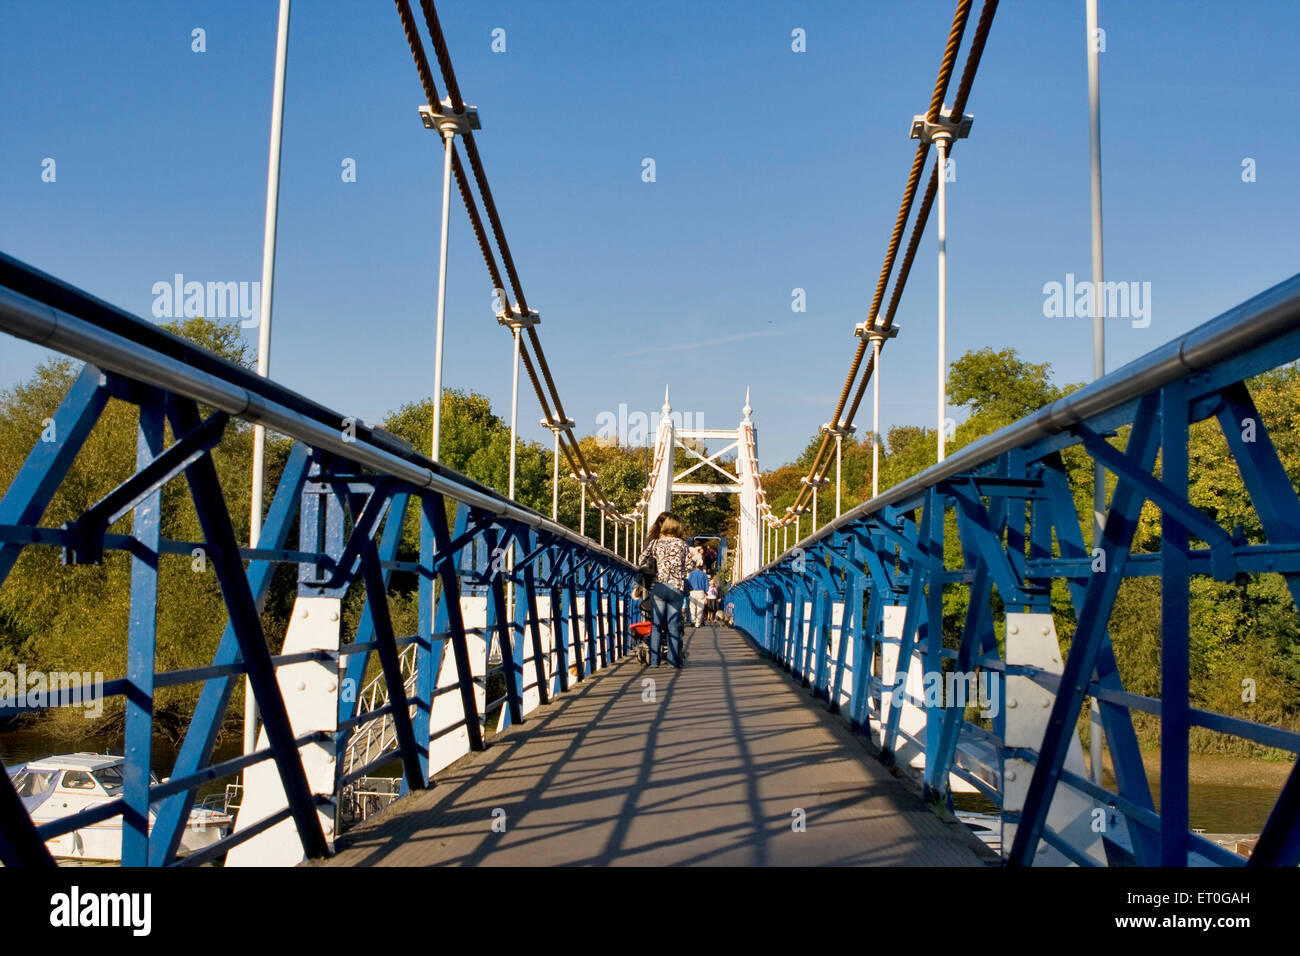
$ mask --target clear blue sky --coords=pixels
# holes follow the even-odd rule
[[[913,151],[908,123],[926,107],[954,6],[952,0],[840,3],[442,2],[439,8],[464,95],[483,112],[478,142],[567,409],[586,433],[605,409],[657,410],[667,381],[676,407],[729,428],[751,386],[764,468],[789,461],[830,414],[878,273]],[[3,2],[0,28],[0,249],[147,317],[157,281],[257,281],[260,267],[276,3]],[[1108,366],[1114,368],[1300,269],[1300,178],[1297,174],[1300,2],[1101,0],[1107,48],[1101,58],[1107,279],[1152,283],[1151,326],[1109,323]],[[276,379],[369,422],[431,390],[440,170],[437,139],[416,118],[422,92],[393,5],[298,0],[293,13],[285,129],[272,373]],[[950,359],[971,348],[1013,346],[1067,383],[1091,376],[1089,320],[1043,317],[1043,284],[1090,273],[1084,0],[1006,0],[998,13],[968,108],[976,117],[972,138],[955,151],[959,175],[950,188]],[[460,205],[453,208],[446,384],[486,392],[500,412],[509,411],[510,340],[491,315],[490,283]],[[934,422],[936,239],[931,225],[897,318],[902,331],[886,352],[882,425]],[[43,353],[0,337],[0,388],[26,379]],[[548,439],[529,393],[520,407],[525,436]],[[806,289],[807,313],[791,312],[793,288]],[[806,30],[807,53],[791,52],[793,28]],[[356,159],[357,182],[341,182],[343,158]],[[655,158],[657,182],[641,181],[642,158]],[[207,53],[191,52],[193,28],[205,29]],[[506,29],[507,52],[490,51],[495,27]],[[41,182],[44,158],[56,160],[57,182]],[[1256,160],[1257,182],[1242,182],[1244,158]]]

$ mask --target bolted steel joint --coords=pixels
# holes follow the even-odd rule
[[[867,338],[872,341],[889,339],[896,337],[899,331],[897,327],[886,327],[878,323],[874,324],[863,322],[855,325],[855,336]]]
[[[496,313],[497,320],[501,325],[508,326],[512,331],[528,329],[540,323],[540,317],[537,310],[529,309],[526,316],[517,302],[512,309],[508,311],[503,310]]]
[[[439,130],[446,137],[462,134],[468,131],[481,129],[477,107],[465,105],[462,113],[454,113],[449,98],[443,100],[437,110],[427,104],[419,105],[419,111],[424,128],[432,130]]]
[[[955,139],[968,138],[974,118],[971,114],[965,114],[958,119],[953,119],[949,111],[942,111],[937,122],[930,122],[924,114],[914,116],[911,127],[910,138],[930,143],[943,139],[945,146]]]

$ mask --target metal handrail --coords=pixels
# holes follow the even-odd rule
[[[420,488],[441,492],[467,505],[580,545],[631,569],[631,565],[610,549],[415,452],[401,447],[398,440],[357,424],[355,439],[344,438],[343,424],[354,420],[193,345],[0,253],[0,330],[91,363],[99,367],[213,406],[245,421],[266,426],[316,448],[324,449]],[[51,301],[67,301],[109,318],[99,324],[71,314]],[[15,272],[26,288],[44,291],[41,299],[13,290]]]
[[[971,443],[945,459],[855,507],[808,536],[743,580],[748,580],[779,565],[795,550],[806,550],[860,520],[958,474],[970,472],[991,462],[999,455],[1039,439],[1065,431],[1080,422],[1113,409],[1191,373],[1229,361],[1254,348],[1300,330],[1300,272],[1124,366],[1021,419]]]

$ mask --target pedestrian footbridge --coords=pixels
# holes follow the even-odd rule
[[[947,457],[940,426],[936,464],[846,510],[818,499],[879,363],[934,199],[939,198],[940,289],[945,291],[943,158],[971,129],[965,110],[998,0],[983,0],[959,80],[956,67],[974,0],[958,0],[932,99],[912,125],[917,150],[866,321],[853,330],[851,369],[795,502],[778,515],[765,499],[749,402],[735,431],[675,429],[667,402],[640,501],[618,508],[589,465],[554,378],[476,144],[477,112],[464,102],[433,2],[419,5],[447,95],[441,99],[411,3],[395,2],[425,99],[413,135],[442,153],[444,194],[433,395],[440,396],[449,207],[454,177],[510,339],[513,376],[510,482],[504,493],[474,482],[439,461],[440,402],[431,403],[432,444],[421,449],[258,373],[221,358],[57,278],[0,252],[0,331],[77,361],[75,382],[6,468],[0,495],[0,588],[23,558],[42,553],[50,581],[110,560],[122,668],[93,693],[123,706],[124,779],[100,800],[55,819],[34,819],[8,768],[0,765],[0,863],[51,867],[50,842],[103,822],[120,824],[124,865],[647,864],[1241,865],[1247,861],[1189,826],[1191,736],[1206,732],[1291,756],[1300,753],[1296,727],[1194,705],[1189,597],[1195,578],[1235,583],[1264,575],[1300,602],[1300,499],[1277,447],[1294,436],[1256,406],[1259,377],[1300,360],[1300,274]],[[685,670],[641,668],[632,649],[636,550],[657,514],[701,486],[734,494],[739,503],[733,580],[723,603],[733,624],[691,631]],[[225,609],[210,625],[217,649],[201,666],[168,669],[158,644],[161,575],[201,560]],[[552,502],[563,479],[581,482],[582,517],[575,529],[514,500],[519,370],[524,370],[554,440]],[[1138,694],[1108,631],[1121,583],[1139,576],[1158,580],[1158,694]],[[125,408],[136,433],[136,457],[98,501],[69,489],[98,421]],[[1248,859],[1251,866],[1300,865],[1300,763],[1293,763]],[[1189,492],[1191,429],[1223,443],[1241,481],[1230,522]],[[188,857],[177,855],[193,807],[224,782],[243,784],[233,829]],[[195,691],[177,759],[160,768],[152,756],[158,695],[178,686]],[[289,3],[282,2],[261,334],[269,344],[275,201]],[[221,483],[213,451],[253,432],[252,509]],[[36,698],[0,699],[0,720],[87,701],[54,688]],[[219,760],[214,746],[245,686],[245,752]],[[262,498],[264,429],[290,440],[269,504]],[[965,799],[987,811],[994,854],[951,816]],[[1159,721],[1158,803],[1134,721]],[[714,454],[676,468],[698,438],[734,443],[735,473]],[[288,574],[285,617],[266,613],[279,569]],[[1160,523],[1156,549],[1134,550],[1139,520]],[[1075,501],[1079,475],[1096,489],[1092,509]],[[589,352],[608,329],[569,332]],[[251,518],[251,541],[238,531],[231,502]],[[600,510],[600,535],[585,533],[588,506]],[[753,373],[777,377],[787,356]]]

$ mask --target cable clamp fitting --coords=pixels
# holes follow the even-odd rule
[[[896,337],[899,331],[897,327],[886,327],[878,323],[873,325],[867,322],[856,323],[854,334],[858,337],[864,337],[870,340],[884,340]]]
[[[829,423],[825,423],[819,429],[820,433],[824,433],[840,437],[845,437],[853,434],[856,430],[856,426],[849,424],[842,424],[837,427],[833,426]]]
[[[427,104],[419,105],[419,111],[424,128],[431,130],[439,130],[445,136],[481,129],[477,106],[464,105],[462,113],[454,113],[449,98],[443,100],[437,110]]]
[[[510,311],[497,311],[496,315],[498,323],[508,327],[512,330],[526,330],[540,323],[539,311],[530,308],[525,315],[517,302],[514,306]]]
[[[946,139],[950,144],[953,139],[968,138],[974,118],[971,114],[964,114],[959,120],[954,120],[949,111],[941,111],[939,118],[936,122],[931,123],[924,114],[914,116],[911,127],[910,138],[919,140],[925,143],[932,143],[937,138]]]

